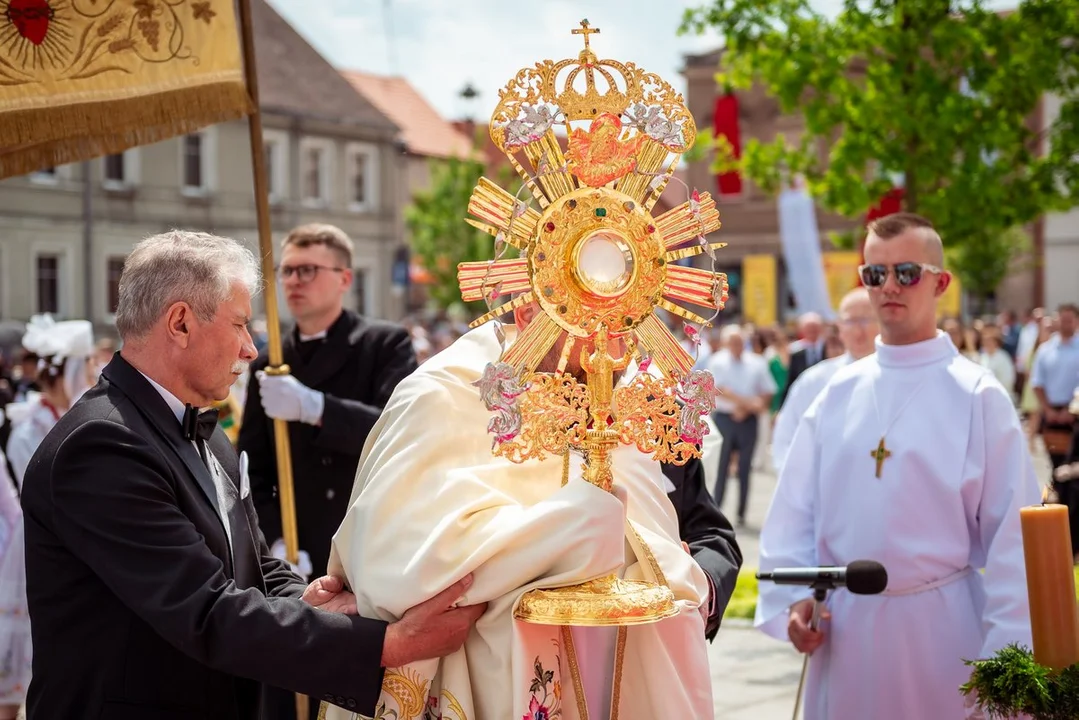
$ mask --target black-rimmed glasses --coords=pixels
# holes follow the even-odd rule
[[[283,265],[279,266],[275,269],[278,279],[282,281],[286,280],[294,274],[301,283],[307,283],[314,279],[318,272],[322,270],[337,272],[343,272],[345,268],[332,267],[313,264],[304,264],[300,265]]]

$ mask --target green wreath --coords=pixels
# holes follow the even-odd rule
[[[1073,720],[1079,717],[1079,663],[1057,672],[1036,662],[1031,651],[1025,647],[1013,644],[1002,649],[991,659],[965,662],[974,669],[969,681],[960,688],[965,697],[976,691],[978,705],[992,718],[1011,718],[1021,713],[1028,715],[1034,720]]]

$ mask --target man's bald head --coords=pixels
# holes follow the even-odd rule
[[[942,240],[930,221],[918,215],[911,213],[896,213],[873,221],[868,225],[867,246],[873,242],[887,241],[908,233],[912,233],[918,236],[924,243],[926,262],[941,268],[944,266],[944,256]]]
[[[868,291],[865,287],[858,287],[851,290],[844,295],[839,305],[838,310],[840,314],[848,313],[853,309],[857,309],[862,308],[870,310],[872,309]]]

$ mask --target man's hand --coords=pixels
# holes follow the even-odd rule
[[[809,627],[813,611],[813,598],[808,598],[791,605],[788,626],[788,635],[793,645],[799,652],[811,654],[822,645],[825,639],[825,634],[819,629],[815,631]],[[820,616],[822,620],[829,619],[831,614],[823,607]]]
[[[383,647],[382,664],[386,668],[399,667],[419,660],[441,658],[454,652],[462,646],[472,627],[486,609],[487,603],[461,607],[455,604],[473,583],[472,575],[468,575],[436,596],[406,611],[401,619],[387,628]]]
[[[305,602],[313,607],[329,612],[353,615],[357,614],[357,605],[355,595],[345,589],[345,581],[339,577],[326,575],[317,579],[306,588],[301,598]]]
[[[324,407],[325,398],[322,393],[308,388],[291,375],[269,375],[264,371],[257,371],[256,376],[258,381],[262,406],[267,415],[272,418],[287,421],[298,421],[312,425],[320,425]]]

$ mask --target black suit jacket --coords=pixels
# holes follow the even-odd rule
[[[268,552],[249,496],[236,504],[228,517],[233,539],[231,553],[211,473],[193,443],[184,439],[176,415],[147,379],[117,354],[104,371],[102,380],[64,416],[35,453],[26,472],[23,497],[28,602],[32,625],[33,677],[27,697],[28,720],[136,720],[255,720],[259,713],[259,682],[282,686],[369,714],[374,710],[383,675],[380,665],[386,623],[317,610],[300,601],[303,582]],[[238,460],[222,430],[217,429],[209,445],[239,495]]]
[[[803,348],[791,354],[788,370],[788,378],[785,386],[780,389],[781,397],[780,407],[785,401],[789,390],[793,385],[796,379],[812,365],[808,361],[807,349]],[[823,341],[818,349],[816,362],[820,362],[824,359],[823,354]]]
[[[715,594],[715,607],[706,624],[706,636],[711,641],[717,634],[724,612],[734,591],[738,575],[743,559],[731,524],[721,511],[706,488],[704,468],[700,460],[695,458],[684,465],[663,464],[662,470],[674,486],[668,495],[676,511],[681,540],[687,543],[694,558],[711,580]]]
[[[368,319],[346,309],[307,359],[300,353],[298,332],[294,329],[282,339],[283,359],[294,377],[308,387],[324,393],[325,403],[321,426],[290,422],[289,429],[299,547],[310,555],[315,577],[326,573],[332,537],[346,515],[361,451],[369,433],[397,384],[418,367],[409,334],[402,326]],[[263,411],[257,378],[253,374],[269,365],[265,352],[253,364],[237,448],[249,454],[252,492],[263,532],[270,542],[282,536],[273,422]]]

